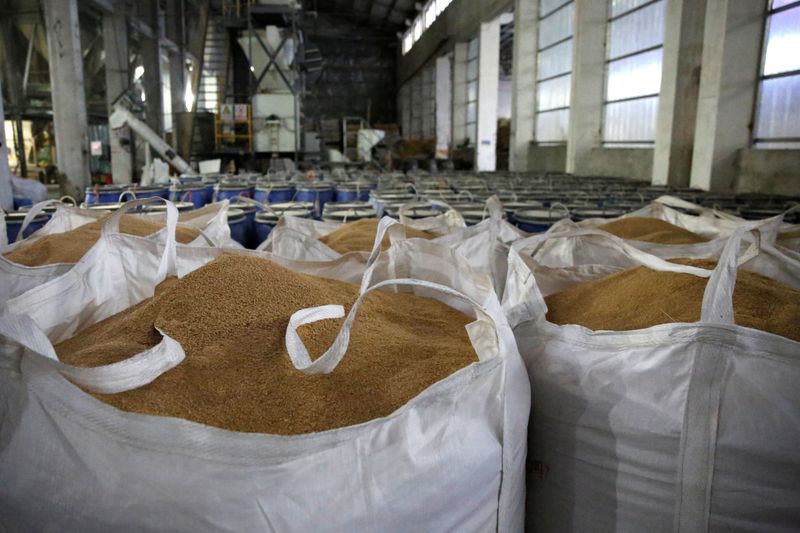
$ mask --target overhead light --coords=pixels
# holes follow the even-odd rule
[[[250,67],[250,71],[253,72],[255,72],[255,70],[254,66],[251,65]]]
[[[144,67],[140,65],[135,68],[134,72],[133,81],[135,82],[137,81],[143,76],[144,72]]]

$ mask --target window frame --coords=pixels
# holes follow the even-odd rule
[[[610,64],[658,50],[663,50],[664,46],[663,39],[660,45],[654,45],[613,57],[609,57],[610,53],[612,23],[657,4],[663,1],[666,14],[667,0],[649,0],[626,11],[613,15],[611,2],[607,0],[606,39],[606,46],[604,64],[604,83],[603,88],[602,117],[600,133],[602,147],[621,147],[650,148],[655,146],[655,138],[644,140],[639,139],[631,140],[605,140],[605,129],[607,122],[607,106],[611,104],[641,100],[655,98],[659,98],[658,103],[660,106],[660,87],[658,92],[610,100],[608,93]],[[663,51],[662,53],[661,66],[663,75]],[[662,24],[667,24],[665,19]]]
[[[570,59],[570,70],[543,78],[539,78],[539,63],[541,54],[562,44],[572,41],[574,46],[575,28],[575,21],[573,18],[573,26],[572,33],[568,36],[548,44],[544,47],[540,47],[538,35],[536,45],[536,58],[537,72],[534,91],[534,122],[533,126],[534,132],[533,138],[536,145],[543,146],[560,146],[565,145],[568,141],[568,135],[562,140],[547,140],[543,141],[539,140],[538,130],[539,116],[559,112],[566,110],[571,112],[571,105],[562,106],[553,108],[540,109],[539,89],[541,84],[568,76],[572,77],[574,65],[574,48],[572,56]],[[576,2],[573,0],[564,0],[562,3],[545,14],[539,13],[537,25],[541,28],[543,21],[557,13],[568,6]],[[567,125],[569,128],[569,114],[567,120]],[[541,0],[536,0],[539,4],[541,8]]]
[[[761,100],[763,92],[763,85],[766,80],[794,77],[800,78],[800,68],[772,74],[764,74],[766,64],[769,33],[771,18],[775,14],[795,9],[800,10],[800,0],[776,8],[772,8],[772,0],[768,0],[762,27],[761,49],[752,118],[752,125],[750,143],[750,148],[757,149],[786,149],[795,150],[800,149],[800,135],[791,137],[758,137],[758,129],[761,110]],[[763,145],[768,144],[787,144],[791,146],[779,148]]]
[[[470,142],[469,146],[477,146],[478,115],[479,87],[479,68],[480,46],[480,40],[479,36],[475,36],[467,41],[466,83],[465,86],[466,95],[465,104],[465,128],[467,132],[467,137]],[[469,107],[474,103],[475,109],[475,121],[469,121]],[[470,58],[469,53],[471,42],[476,42],[476,52],[474,57]],[[469,88],[473,81],[475,84],[475,98],[470,101]],[[475,78],[469,77],[470,66],[473,62],[475,65]],[[473,130],[475,133],[475,138],[470,137]]]

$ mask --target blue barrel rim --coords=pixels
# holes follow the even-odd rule
[[[26,215],[27,215],[27,211],[9,211],[4,213],[6,224],[22,224]],[[31,224],[38,222],[47,221],[51,218],[50,214],[44,213],[40,213],[31,220]]]
[[[275,225],[282,216],[291,216],[301,218],[310,218],[312,214],[311,210],[303,208],[298,208],[290,209],[292,208],[281,211],[261,211],[257,213],[255,219],[256,223],[269,224]]]
[[[377,210],[370,208],[354,208],[356,209],[341,210],[337,210],[323,214],[322,218],[326,221],[342,223],[346,221],[354,221],[377,218]]]
[[[529,209],[517,210],[513,212],[513,216],[516,221],[522,223],[527,223],[533,225],[550,224],[569,217],[569,214],[566,214],[559,210],[551,210],[548,208],[544,208],[540,209]],[[544,216],[532,215],[529,213],[540,213]]]

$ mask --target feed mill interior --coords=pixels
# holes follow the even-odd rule
[[[7,532],[650,532],[790,532],[800,524],[800,0],[0,0],[0,208],[0,531]]]

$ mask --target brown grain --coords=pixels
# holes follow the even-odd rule
[[[332,232],[319,238],[319,240],[335,251],[341,254],[360,251],[368,252],[372,250],[379,222],[379,219],[364,219],[350,223],[344,224]],[[420,238],[429,240],[438,237],[435,234],[405,226],[406,238]],[[388,249],[390,242],[388,236],[382,240],[382,249]]]
[[[640,217],[625,217],[601,225],[596,228],[625,239],[664,244],[692,244],[708,241],[704,238],[690,231],[659,219]]]
[[[556,325],[578,324],[593,330],[625,331],[646,328],[665,323],[690,323],[699,321],[702,301],[707,279],[688,274],[659,271],[640,266],[593,281],[577,285],[564,291],[548,296],[545,300],[548,308],[547,319]],[[800,291],[759,274],[739,269],[734,294],[734,312],[736,324],[777,334],[795,340],[800,340]],[[712,270],[716,265],[715,260],[673,259],[673,262]]]
[[[347,354],[332,374],[307,376],[294,368],[285,350],[284,337],[290,315],[299,309],[327,304],[343,304],[348,311],[359,290],[354,284],[296,273],[262,258],[226,254],[179,280],[171,280],[161,285],[153,298],[93,326],[56,346],[59,358],[72,365],[94,366],[116,362],[153,346],[160,340],[155,325],[180,342],[186,353],[186,360],[145,387],[120,394],[94,396],[125,411],[177,417],[236,431],[284,434],[299,434],[352,425],[388,415],[429,386],[477,359],[464,327],[471,318],[435,300],[402,293],[372,292],[360,308]],[[344,319],[321,321],[299,329],[313,359],[324,353],[334,339]]]
[[[778,234],[778,242],[783,242],[795,239],[800,238],[800,229],[793,230],[787,231]]]
[[[62,233],[46,235],[31,242],[20,246],[2,255],[11,262],[26,266],[40,266],[61,263],[77,263],[100,238],[102,228],[108,216],[95,221]],[[150,236],[165,227],[163,223],[132,215],[123,215],[120,224],[120,231],[127,234],[139,236]],[[184,244],[191,242],[201,235],[197,229],[187,226],[178,226],[176,234],[177,241]]]

